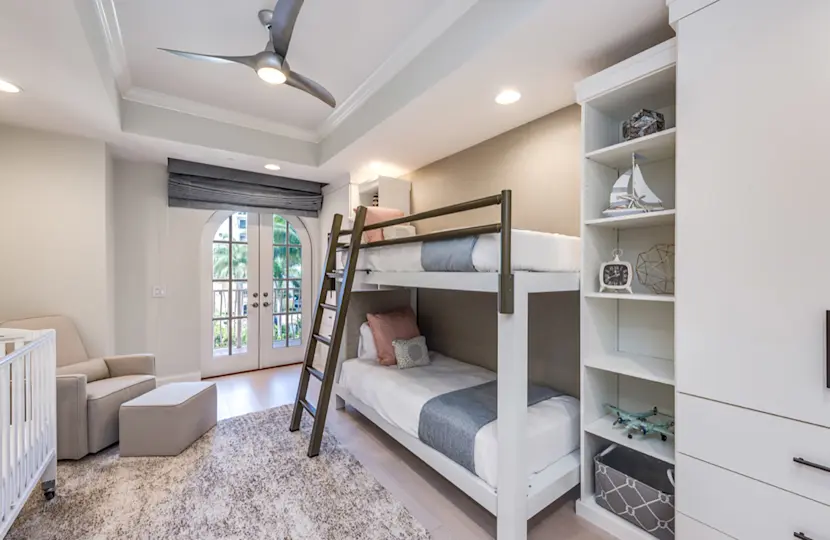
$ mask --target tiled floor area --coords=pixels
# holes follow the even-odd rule
[[[356,411],[347,408],[346,412],[331,410],[328,416],[328,427],[362,464],[429,529],[435,540],[492,539],[495,535],[495,518]],[[300,370],[300,365],[296,365],[211,379],[218,387],[218,412],[221,419],[291,403],[295,397]],[[573,498],[561,501],[536,516],[530,523],[530,539],[537,540],[607,540],[611,538],[574,515]],[[319,382],[312,378],[310,392],[312,402],[319,388]]]

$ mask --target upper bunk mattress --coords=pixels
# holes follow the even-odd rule
[[[384,272],[465,271],[486,272],[498,272],[500,259],[500,234],[490,234],[477,236],[474,243],[465,238],[427,243],[421,242],[362,249],[359,254],[357,270]],[[512,234],[511,258],[513,271],[550,272],[578,272],[580,268],[581,250],[581,238],[558,234],[513,229]],[[342,269],[347,254],[342,251],[337,267]]]
[[[461,362],[436,353],[431,353],[433,360],[429,366],[401,370],[395,366],[382,366],[375,360],[356,359],[344,361],[339,381],[353,396],[375,410],[383,419],[414,437],[419,438],[419,425],[421,410],[430,399],[451,392],[496,380],[496,374],[486,369]],[[527,473],[529,478],[578,448],[579,444],[579,402],[575,397],[560,395],[528,407],[526,448],[527,454]],[[475,474],[495,489],[497,482],[497,419],[480,429],[475,436]]]

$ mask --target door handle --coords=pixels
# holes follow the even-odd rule
[[[253,308],[258,308],[259,306],[260,305],[256,302],[255,302],[251,304]]]
[[[266,301],[267,302],[263,302],[263,307],[267,307],[270,306],[270,303]]]
[[[264,292],[263,294],[264,295],[262,296],[267,298],[269,295],[269,293],[268,292]]]
[[[796,538],[800,540],[813,540],[813,539],[807,536],[802,532],[795,532],[794,534],[794,538]]]
[[[819,470],[825,472],[830,473],[830,468],[823,465],[808,461],[800,457],[794,457],[793,460],[796,463]]]
[[[252,294],[253,298],[257,298],[258,297],[258,293],[255,292]],[[267,297],[267,292],[266,295]]]

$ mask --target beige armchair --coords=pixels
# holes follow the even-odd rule
[[[142,354],[90,359],[73,322],[65,316],[49,316],[3,322],[2,327],[32,330],[55,329],[57,336],[57,422],[58,437],[57,446],[58,459],[80,459],[90,453],[95,453],[117,442],[119,435],[119,411],[121,404],[156,388],[154,355]]]

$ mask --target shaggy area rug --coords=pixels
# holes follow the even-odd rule
[[[77,462],[59,462],[57,497],[46,503],[39,489],[33,493],[6,540],[89,539],[219,539],[346,540],[429,539],[428,533],[400,502],[394,499],[330,433],[326,432],[320,455],[312,460],[306,457],[310,426],[307,416],[299,433],[288,432],[292,406],[287,406],[224,420],[179,456],[168,458],[119,458],[117,446]]]

